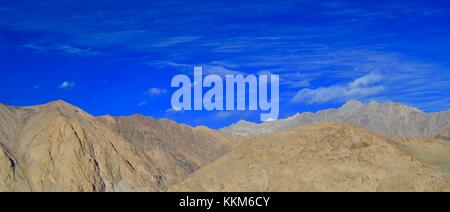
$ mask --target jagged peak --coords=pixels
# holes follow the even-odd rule
[[[380,103],[375,101],[371,101],[371,103],[369,103],[369,106],[378,108],[396,108],[401,109],[407,111],[420,113],[424,113],[423,111],[415,107],[414,107],[400,103],[396,102],[391,102],[389,101]]]
[[[353,99],[348,101],[340,108],[351,108],[363,106],[364,104],[363,102]]]
[[[91,122],[94,117],[88,113],[78,107],[71,104],[65,101],[61,100],[56,100],[58,101],[53,101],[46,104],[35,106],[25,107],[29,109],[33,110],[39,113],[52,113],[57,114],[61,116],[68,117],[72,119],[88,121]]]
[[[367,104],[357,100],[350,100],[344,104],[340,109],[356,109],[364,107],[364,106],[375,109],[380,108],[385,108],[389,107],[400,108],[406,110],[408,110],[413,112],[424,113],[420,109],[403,104],[400,103],[387,101],[388,102],[381,102],[374,100],[369,101]]]

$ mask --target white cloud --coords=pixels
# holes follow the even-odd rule
[[[75,87],[75,83],[73,82],[66,81],[62,82],[59,86],[60,89],[69,89]]]
[[[350,83],[350,87],[352,88],[356,88],[360,87],[369,86],[377,83],[381,81],[382,80],[382,76],[379,74],[375,72],[374,72],[369,73],[369,74],[357,79]]]
[[[301,103],[314,104],[330,102],[343,102],[347,101],[351,99],[359,99],[374,96],[381,93],[385,91],[385,87],[379,84],[383,78],[382,75],[375,72],[372,72],[362,77],[358,78],[351,82],[347,84],[343,84],[333,85],[329,87],[320,87],[316,89],[304,89],[300,91],[293,97],[292,101],[295,103]]]
[[[147,92],[148,95],[153,96],[157,96],[167,93],[167,90],[166,89],[156,88],[150,88]]]

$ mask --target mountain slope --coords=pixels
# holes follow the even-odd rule
[[[450,143],[447,141],[450,141],[450,127],[434,138],[407,137],[398,137],[390,139],[390,140],[397,148],[406,153],[425,164],[432,169],[435,174],[441,177],[450,183]]]
[[[180,184],[174,186],[171,190],[178,191],[334,191],[449,191],[450,187],[442,180],[432,175],[430,170],[413,158],[398,150],[385,140],[367,131],[351,125],[329,122],[325,122],[284,131],[253,139],[244,142],[232,152],[200,170]]]
[[[436,138],[441,139],[446,141],[450,141],[450,126],[448,126],[443,132],[439,134]]]
[[[30,190],[30,189],[22,175],[21,170],[19,170],[17,166],[16,161],[6,150],[1,144],[0,147],[0,190],[9,191],[26,191]]]
[[[354,124],[367,129],[371,131],[387,137],[400,136],[411,136],[434,137],[450,124],[450,111],[435,113],[425,113],[415,108],[395,103],[385,103],[381,104],[373,101],[367,104],[352,100],[348,102],[340,108],[322,111],[315,113],[302,113],[286,119],[271,122],[267,122],[259,125],[246,122],[239,122],[223,129],[222,131],[233,134],[245,136],[254,136],[270,134],[277,131],[306,125],[321,121],[335,121]]]
[[[391,139],[391,142],[400,150],[411,156],[424,164],[432,170],[435,175],[439,176],[444,179],[450,184],[450,144],[444,140],[436,139],[431,139],[415,137],[398,137]]]
[[[98,125],[93,117],[79,109],[60,101],[41,106],[17,108],[7,108],[8,113],[2,113],[2,133],[1,142],[8,151],[7,157],[14,158],[13,169],[22,170],[25,181],[21,179],[3,181],[0,190],[5,191],[117,191],[158,190],[156,174],[159,172],[153,168],[152,164],[146,164],[133,152],[130,144],[109,129]],[[3,162],[2,172],[9,169],[3,168],[7,163]],[[12,127],[5,123],[16,123]],[[26,188],[20,185],[28,185]]]
[[[214,161],[223,155],[231,151],[238,139],[233,136],[225,136],[221,133],[202,127],[193,128],[185,125],[181,125],[166,119],[158,120],[138,115],[127,117],[99,117],[98,119],[131,143],[138,149],[143,151],[147,159],[151,160],[160,166],[162,171],[165,175],[164,182],[167,186],[178,183],[186,177],[202,167]]]
[[[208,162],[230,150],[223,146],[223,152],[216,151],[217,155],[213,155],[197,158],[191,157],[198,161],[192,162],[181,154],[166,154],[165,149],[155,148],[150,151],[125,138],[103,122],[81,110],[62,101],[57,101],[44,105],[29,107],[10,107],[0,104],[0,191],[164,191],[173,183],[177,183],[184,177]],[[199,144],[190,142],[190,137],[197,133],[202,135],[194,136],[210,136],[199,131],[192,132],[188,135],[178,131],[179,143],[186,142],[185,151],[189,153],[191,148],[196,149]],[[165,128],[155,130],[156,134],[152,137],[148,137],[148,142],[157,142],[157,139],[164,137],[157,134],[173,134],[172,128],[178,127],[177,123],[172,123]],[[139,127],[133,125],[119,132],[129,132],[141,130],[148,131],[154,131],[153,126],[143,126]],[[171,163],[175,160],[190,166],[186,171]],[[172,169],[180,170],[180,174],[168,170]],[[213,137],[212,141],[218,141],[220,137]],[[163,159],[158,157],[164,154],[167,158]],[[170,138],[166,145],[170,147]],[[162,160],[168,163],[160,163]]]

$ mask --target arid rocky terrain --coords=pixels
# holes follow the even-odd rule
[[[447,112],[428,114],[403,105],[391,103],[381,104],[372,102],[368,104],[352,101],[337,110],[322,111],[316,114],[301,114],[289,119],[266,123],[261,125],[243,122],[221,131],[200,127],[195,128],[164,119],[159,120],[139,115],[120,117],[105,116],[95,117],[74,106],[62,101],[56,101],[44,105],[25,107],[14,107],[0,104],[0,191],[169,191],[409,191],[450,191],[450,129],[448,122]],[[316,117],[333,117],[334,121]]]

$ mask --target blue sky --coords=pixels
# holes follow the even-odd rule
[[[281,76],[281,118],[300,112],[312,111],[341,106],[347,99],[394,101],[417,107],[425,111],[438,111],[450,108],[450,5],[447,1],[337,1],[281,0],[249,1],[172,0],[162,1],[136,0],[89,0],[68,1],[48,0],[0,0],[0,102],[12,105],[34,105],[58,99],[63,99],[95,115],[128,115],[138,113],[159,118],[168,118],[191,125],[205,125],[215,128],[219,128],[241,119],[259,121],[259,112],[174,112],[169,110],[171,94],[170,82],[173,76],[180,73],[192,73],[194,66],[203,66],[206,73],[226,74],[231,73],[273,73]]]

